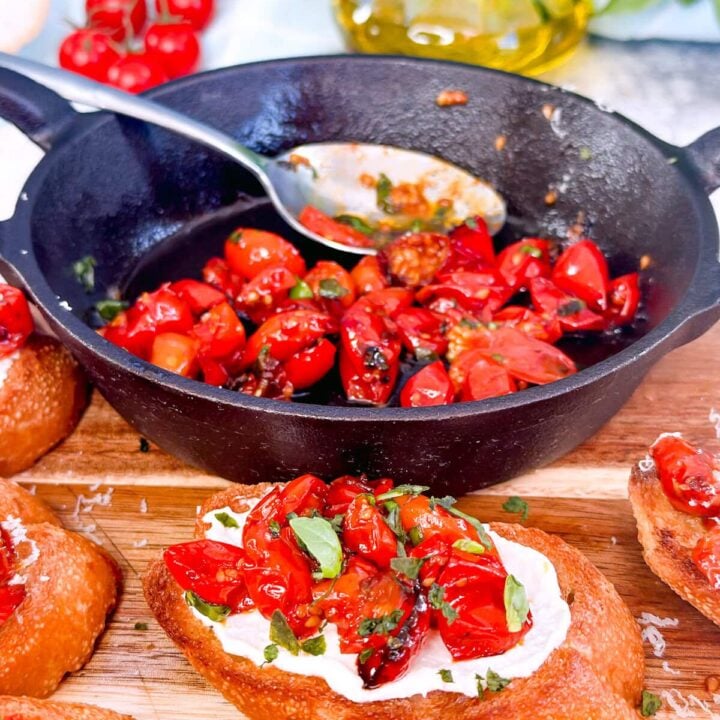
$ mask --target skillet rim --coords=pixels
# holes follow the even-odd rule
[[[590,107],[591,112],[605,113],[653,146],[669,159],[674,156],[679,161],[668,167],[668,171],[680,171],[690,190],[700,232],[697,239],[698,261],[686,291],[661,323],[617,353],[566,378],[501,397],[427,408],[334,406],[281,401],[255,397],[213,386],[166,371],[136,357],[107,341],[65,307],[49,286],[35,258],[30,230],[34,203],[22,199],[34,197],[34,189],[40,189],[54,160],[52,149],[44,155],[24,185],[12,217],[0,225],[2,232],[20,237],[20,242],[5,248],[6,258],[18,271],[31,296],[55,324],[109,368],[130,373],[142,380],[158,384],[169,392],[222,405],[226,410],[239,409],[293,418],[350,422],[423,422],[431,420],[460,420],[520,409],[583,390],[634,363],[640,363],[670,345],[662,354],[683,343],[683,332],[708,307],[706,299],[701,297],[703,281],[713,271],[720,277],[718,225],[699,170],[687,156],[687,149],[667,143],[618,112],[604,109],[592,99],[558,86],[500,70],[463,63],[395,55],[341,54],[272,59],[220,68],[177,79],[144,94],[155,101],[179,87],[202,83],[207,78],[268,67],[364,62],[399,65],[438,65],[444,68],[456,66],[479,74],[500,76],[520,85],[537,86],[550,96],[566,96]],[[112,119],[113,114],[105,111],[77,114],[69,131],[56,145],[60,149],[64,142],[76,142],[87,133],[93,132]],[[709,259],[716,261],[714,270],[703,267]]]

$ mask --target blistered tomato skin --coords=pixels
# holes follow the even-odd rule
[[[290,243],[280,236],[270,232],[246,228],[238,228],[225,243],[225,256],[231,270],[246,279],[251,279],[263,270],[275,266],[285,266],[290,272],[302,277],[306,270],[305,262],[297,249]]]
[[[553,268],[552,277],[553,282],[563,290],[576,296],[584,301],[594,310],[602,312],[608,309],[607,301],[609,285],[609,275],[607,262],[601,250],[591,241],[586,238],[575,243],[564,251]]]
[[[452,404],[455,394],[454,387],[442,362],[438,361],[424,367],[407,381],[401,393],[401,407],[428,407]]]
[[[370,560],[379,568],[384,569],[390,567],[390,562],[397,554],[397,537],[385,521],[384,517],[376,506],[373,496],[359,494],[349,505],[346,512],[343,525],[343,540],[346,546],[351,552],[355,552]]]

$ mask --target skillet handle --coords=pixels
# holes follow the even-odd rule
[[[45,150],[49,150],[68,129],[78,115],[67,101],[51,90],[24,76],[4,68],[0,68],[0,117],[15,125],[31,140]]]
[[[701,136],[685,148],[686,154],[701,175],[708,195],[720,187],[720,128],[715,128]]]

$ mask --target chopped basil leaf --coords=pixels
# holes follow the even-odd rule
[[[281,528],[280,523],[275,520],[271,520],[269,523],[269,528],[272,538],[276,538],[280,536]]]
[[[384,517],[385,521],[401,543],[406,542],[406,535],[403,529],[400,519],[400,508],[398,504],[391,499],[383,504],[388,514]],[[404,546],[403,548],[403,555],[404,553]]]
[[[277,658],[279,654],[279,650],[277,644],[270,644],[265,647],[263,652],[264,658],[266,663],[271,663]]]
[[[433,583],[428,592],[428,602],[433,609],[440,610],[451,625],[457,617],[458,613],[449,603],[444,600],[445,590],[442,586]]]
[[[325,278],[321,280],[320,279],[318,292],[319,296],[326,299],[340,299],[348,294],[348,289],[342,286],[336,278]]]
[[[297,656],[300,650],[300,645],[284,614],[279,610],[275,610],[272,615],[271,620],[269,635],[271,642],[289,651],[292,655]]]
[[[358,656],[358,662],[361,664],[365,664],[373,654],[374,650],[373,648],[368,648],[360,652]]]
[[[527,521],[529,514],[529,507],[528,503],[518,496],[511,496],[502,506],[503,510],[509,513],[516,513],[521,515],[521,521]]]
[[[237,520],[226,512],[219,512],[214,515],[217,520],[226,528],[240,528]]]
[[[150,445],[148,441],[144,437],[140,437],[139,442],[139,451],[142,453],[148,453],[150,450]]]
[[[475,529],[478,534],[481,543],[489,550],[493,549],[494,546],[491,540],[482,524],[478,519],[463,512],[453,506],[445,508],[449,513],[466,521]]]
[[[136,622],[134,625],[134,630],[139,631],[147,631],[148,629],[148,624],[145,622]]]
[[[641,698],[641,715],[644,717],[650,717],[655,715],[659,711],[662,706],[662,700],[655,694],[646,690],[643,690]]]
[[[425,362],[434,361],[438,359],[438,356],[436,352],[428,348],[423,347],[419,347],[415,349],[415,356],[418,361]]]
[[[420,570],[425,560],[424,558],[398,557],[392,559],[390,564],[392,569],[411,580],[417,579]]]
[[[475,218],[474,217],[470,217],[466,219],[464,224],[470,229],[475,230],[479,229],[478,228],[478,224]]]
[[[383,173],[381,173],[376,184],[376,201],[378,208],[389,214],[393,214],[395,209],[389,199],[389,197],[393,187],[391,180]]]
[[[453,683],[454,681],[452,673],[449,669],[440,669],[438,672],[443,682],[448,683]]]
[[[192,591],[189,590],[185,592],[184,597],[187,604],[192,607],[204,616],[215,622],[222,622],[230,613],[230,607],[223,605],[210,603],[205,601]]]
[[[107,322],[110,322],[115,319],[120,312],[126,309],[129,305],[127,302],[119,300],[109,299],[99,300],[95,305],[95,308],[102,319]]]
[[[342,532],[343,525],[345,517],[345,514],[336,514],[330,521],[331,526],[336,533]]]
[[[520,248],[520,252],[535,258],[540,259],[543,257],[543,253],[541,249],[535,246],[531,245],[522,245]]]
[[[524,586],[512,575],[508,575],[505,585],[504,594],[504,600],[506,612],[507,624],[509,632],[519,632],[522,628],[526,621],[529,613],[529,605],[527,595]]]
[[[411,223],[409,227],[410,232],[422,232],[425,226],[425,224],[422,220],[418,219],[414,219]]]
[[[385,371],[389,370],[390,366],[382,349],[377,346],[368,346],[364,352],[363,361],[365,367],[371,370],[378,370]]]
[[[480,555],[485,553],[485,547],[480,543],[470,539],[464,538],[463,539],[459,539],[453,543],[452,547],[465,552],[473,554]]]
[[[442,498],[431,497],[430,502],[430,510],[434,511],[437,505],[438,506],[448,510],[457,502],[455,498],[451,496],[446,496]]]
[[[308,654],[315,656],[325,655],[326,649],[326,641],[324,635],[319,635],[304,641],[301,645],[302,651]]]
[[[314,293],[308,284],[300,278],[290,291],[289,296],[293,300],[301,299],[310,299],[314,297]]]
[[[321,517],[296,517],[289,521],[290,526],[298,539],[307,549],[308,553],[317,561],[322,578],[336,578],[342,570],[343,552],[337,534],[328,520]]]
[[[491,359],[495,362],[501,365],[505,364],[505,357],[502,355],[498,353],[494,353],[492,354],[491,355]]]
[[[408,532],[408,536],[412,544],[416,547],[423,539],[423,534],[422,529],[418,526],[413,526]]]
[[[484,679],[480,674],[475,674],[477,692],[478,696],[482,698],[485,690],[484,685]]]
[[[95,269],[97,262],[92,256],[88,255],[76,261],[72,265],[72,271],[75,278],[83,287],[86,293],[91,293],[95,288]]]
[[[486,677],[486,681],[487,689],[493,692],[500,692],[512,681],[502,677],[491,669],[488,669]]]
[[[346,214],[342,214],[334,217],[334,220],[342,224],[347,225],[360,232],[366,235],[372,235],[375,231],[373,227],[368,224],[365,220],[357,216]]]
[[[382,502],[405,495],[419,495],[429,489],[429,486],[403,484],[377,496],[378,501]]]
[[[585,302],[579,299],[573,299],[557,307],[557,313],[559,317],[567,317],[578,313],[586,308]]]
[[[366,618],[362,620],[358,627],[358,634],[362,637],[366,637],[370,635],[387,635],[397,627],[403,615],[402,609],[397,609],[386,615],[379,618]]]

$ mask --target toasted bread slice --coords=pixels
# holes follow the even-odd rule
[[[28,468],[41,456],[69,435],[75,427],[87,403],[87,384],[80,368],[68,352],[54,339],[34,334],[23,347],[11,356],[0,361],[6,366],[0,374],[0,456],[0,476],[9,476]]]
[[[0,696],[0,718],[16,720],[133,720],[130,716],[120,714],[115,712],[90,705],[56,702],[25,697]]]
[[[629,485],[629,496],[638,527],[638,535],[646,562],[653,572],[679,595],[716,624],[720,626],[720,591],[712,587],[708,579],[697,567],[692,558],[692,552],[700,538],[707,532],[701,519],[679,511],[673,507],[663,490],[654,467],[644,471],[637,465],[632,470]]]
[[[493,524],[491,528],[502,536],[544,553],[555,566],[561,589],[571,607],[571,626],[566,640],[530,678],[515,679],[502,693],[486,693],[483,699],[438,691],[405,699],[356,704],[331,690],[322,678],[291,674],[271,666],[259,667],[247,659],[227,654],[211,629],[204,627],[192,614],[183,599],[181,590],[161,560],[152,563],[144,579],[145,596],[157,620],[199,673],[252,720],[351,720],[417,720],[438,717],[474,720],[635,720],[644,677],[644,655],[639,630],[630,612],[613,587],[583,555],[559,539],[518,525]],[[271,487],[267,484],[253,487],[239,486],[220,492],[205,502],[199,515],[226,506],[242,513]],[[204,524],[198,520],[196,535],[203,535]]]
[[[48,506],[44,502],[27,491],[11,480],[0,479],[0,521],[10,517],[18,518],[25,524],[48,523],[52,525],[60,526],[61,524],[59,520]]]
[[[0,480],[0,508],[10,508],[10,512],[0,516],[5,527],[13,527],[21,539],[15,546],[19,572],[25,580],[25,597],[10,617],[0,625],[0,694],[45,697],[54,691],[66,673],[78,670],[90,657],[96,640],[104,628],[107,616],[116,603],[121,573],[113,559],[102,549],[78,534],[66,531],[55,522],[32,522],[40,512],[49,512],[39,501],[8,480]],[[25,495],[21,514],[15,515],[11,504],[18,502],[18,490]]]

